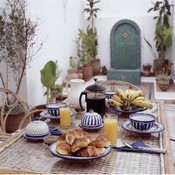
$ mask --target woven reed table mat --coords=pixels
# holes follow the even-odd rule
[[[31,171],[40,173],[69,174],[124,174],[160,174],[164,173],[164,167],[162,163],[162,156],[158,154],[135,153],[131,152],[121,152],[114,150],[107,156],[103,158],[89,162],[85,162],[71,161],[61,159],[53,156],[50,152],[49,147],[42,142],[32,142],[28,141],[23,138],[21,138],[0,153],[0,169],[16,169],[20,170]],[[121,123],[126,120],[128,120],[128,117],[120,116],[119,119],[119,130],[118,143],[119,145],[124,141],[131,143],[137,140],[141,140],[145,143],[153,147],[161,147],[160,139],[162,134],[137,134],[126,131],[121,128]],[[73,124],[72,127],[78,127],[81,118],[74,117],[76,118],[72,120]],[[99,133],[94,133],[95,135],[103,132],[102,128]],[[54,123],[58,124],[57,122]]]
[[[168,122],[168,127],[169,135],[171,142],[171,146],[173,158],[174,167],[175,165],[175,104],[165,104],[165,109]]]

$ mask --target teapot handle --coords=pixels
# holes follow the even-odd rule
[[[84,92],[81,92],[79,99],[79,104],[81,108],[81,110],[84,110],[84,108],[83,108],[81,100],[83,95],[85,95],[85,100],[86,102],[87,92],[83,91]]]

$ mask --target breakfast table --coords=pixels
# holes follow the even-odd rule
[[[174,174],[174,168],[172,158],[172,154],[167,126],[166,116],[164,110],[164,102],[155,102],[152,110],[147,110],[143,112],[145,112],[154,114],[157,118],[157,121],[161,122],[165,128],[162,132],[144,133],[131,132],[127,130],[122,127],[122,123],[128,121],[128,116],[122,115],[118,116],[118,120],[119,124],[117,146],[122,147],[124,141],[130,144],[137,141],[141,141],[150,146],[151,147],[162,148],[166,149],[166,153],[155,154],[127,151],[122,151],[117,149],[113,149],[109,154],[103,157],[98,159],[90,160],[83,161],[78,159],[76,160],[68,160],[55,156],[51,153],[49,145],[42,141],[30,141],[24,138],[23,135],[25,133],[25,129],[20,130],[12,136],[11,140],[0,143],[0,173],[28,173],[51,174]],[[62,133],[66,133],[68,130],[79,127],[83,113],[76,113],[71,119],[71,129],[61,129],[60,126],[59,120],[49,119],[44,120],[49,126],[53,126],[59,129]],[[90,134],[95,135],[104,134],[104,129],[102,128],[96,131],[90,132]],[[59,136],[53,136],[56,138]]]

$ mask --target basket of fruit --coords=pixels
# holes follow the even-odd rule
[[[141,90],[135,90],[129,89],[123,90],[118,88],[117,90],[116,88],[116,92],[111,99],[108,100],[108,103],[111,109],[115,111],[116,111],[117,114],[125,115],[129,115],[129,114],[143,111],[147,109],[152,109],[153,107],[154,106],[150,102],[145,99],[145,95],[143,91]]]

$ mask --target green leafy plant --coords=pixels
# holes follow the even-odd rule
[[[49,100],[49,96],[51,88],[55,85],[56,80],[59,78],[61,71],[57,62],[56,60],[55,62],[51,60],[52,61],[48,61],[45,65],[44,68],[40,71],[41,77],[41,82],[43,85],[44,86],[45,86],[47,90],[45,94],[43,95],[47,95],[47,104]]]
[[[98,44],[97,30],[96,27],[94,25],[94,21],[97,16],[97,14],[100,9],[95,7],[96,4],[100,2],[101,1],[91,0],[87,0],[86,8],[84,9],[83,13],[87,13],[88,15],[87,20],[89,21],[89,25],[87,26],[86,31],[84,31],[81,29],[79,29],[79,34],[78,32],[79,40],[78,45],[79,47],[78,52],[78,56],[79,56],[82,63],[86,64],[95,59],[98,53],[98,48],[97,50]]]
[[[2,15],[0,18],[0,62],[5,63],[6,67],[6,71],[2,72],[0,72],[0,78],[4,87],[4,88],[8,88],[11,80],[9,76],[13,74],[16,85],[15,93],[18,94],[18,93],[20,89],[23,78],[25,75],[25,71],[26,69],[30,64],[34,55],[36,55],[41,48],[42,44],[35,50],[33,50],[33,47],[36,43],[35,36],[36,38],[36,31],[38,26],[37,22],[33,22],[26,14],[27,8],[27,4],[25,0],[7,0],[5,7],[2,10]]]
[[[76,57],[70,56],[69,61],[69,62],[71,68],[75,68],[76,69],[80,66],[81,62],[79,58],[80,57]]]
[[[162,1],[155,1],[157,2],[153,3],[153,7],[148,10],[148,13],[152,11],[155,12],[157,12],[157,15],[152,19],[157,20],[155,30],[155,39],[154,37],[155,42],[155,46],[158,53],[158,63],[161,68],[164,64],[165,57],[165,53],[169,47],[170,48],[172,45],[172,26],[170,25],[171,7],[174,5],[169,4],[168,0],[164,0]],[[152,47],[150,43],[146,40],[145,40],[151,49],[152,49]],[[154,53],[153,51],[152,53]],[[154,55],[155,57],[155,54]]]
[[[85,58],[85,63],[87,63],[91,61],[96,58],[97,52],[97,34],[96,29],[92,30],[92,28],[87,27],[86,32],[82,31],[84,30],[79,29],[79,36],[81,39],[82,45],[81,45],[84,58]]]
[[[52,88],[51,89],[51,97],[54,97],[52,98],[57,97],[58,97],[62,95],[63,89],[63,85],[61,84],[54,84]]]

